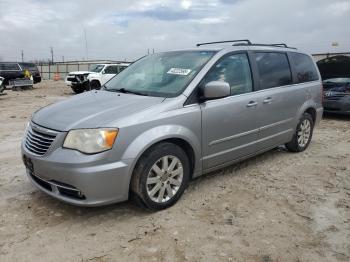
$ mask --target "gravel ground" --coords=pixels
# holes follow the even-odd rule
[[[282,148],[276,149],[239,164],[192,181],[182,198],[174,207],[157,213],[146,212],[128,202],[97,208],[74,207],[51,198],[35,189],[26,178],[20,154],[20,143],[26,123],[34,111],[43,106],[73,95],[63,82],[43,81],[32,90],[15,92],[7,91],[7,96],[0,96],[0,261],[210,261],[350,261],[350,117],[327,116],[315,130],[313,141],[307,151],[297,154],[289,153]]]

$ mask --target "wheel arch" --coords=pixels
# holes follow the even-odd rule
[[[188,156],[191,163],[191,177],[195,176],[201,172],[200,155],[201,154],[200,141],[195,135],[192,131],[185,127],[181,126],[170,126],[167,125],[163,126],[155,127],[141,134],[136,138],[133,141],[128,147],[123,154],[122,159],[134,159],[134,160],[130,167],[130,180],[136,165],[140,158],[146,151],[150,149],[157,144],[164,142],[170,142],[175,144],[181,147],[185,152]]]
[[[318,114],[317,107],[316,103],[310,100],[307,100],[300,108],[297,117],[295,120],[296,125],[298,124],[299,120],[302,116],[304,113],[308,113],[311,115],[315,125],[316,123],[318,118],[317,115]]]
[[[315,108],[313,107],[308,107],[304,112],[304,113],[308,113],[310,114],[312,118],[314,123],[316,122],[316,115],[317,113]]]

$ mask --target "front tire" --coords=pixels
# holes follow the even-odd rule
[[[188,184],[190,176],[190,163],[188,157],[182,148],[172,143],[164,142],[156,145],[144,153],[138,162],[133,173],[131,184],[131,189],[138,200],[140,206],[152,210],[159,210],[167,208],[176,203],[183,193]]]
[[[79,94],[85,91],[85,88],[82,86],[74,86],[72,85],[71,87],[73,91],[77,94]]]
[[[304,113],[301,118],[297,126],[296,131],[294,135],[292,140],[288,143],[287,142],[286,147],[289,151],[294,152],[301,152],[305,150],[309,145],[311,141],[313,133],[313,129],[314,125],[313,119],[311,115],[307,113]]]
[[[101,85],[99,81],[93,80],[95,81],[90,82],[90,90],[99,90],[101,87]]]

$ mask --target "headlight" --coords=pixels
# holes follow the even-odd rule
[[[81,129],[73,130],[69,131],[65,139],[63,146],[65,148],[77,150],[83,153],[90,154],[97,153],[111,149],[113,145],[118,133],[118,129],[108,128],[101,128],[97,129]]]

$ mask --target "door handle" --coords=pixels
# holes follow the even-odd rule
[[[250,107],[254,107],[258,105],[259,104],[255,101],[251,101],[245,106]]]
[[[267,97],[263,102],[263,104],[270,104],[272,102],[272,98],[271,97]]]

